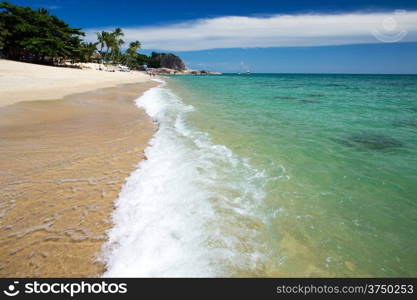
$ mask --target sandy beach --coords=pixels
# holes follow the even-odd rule
[[[52,100],[61,98],[67,95],[89,91],[100,88],[113,87],[119,84],[136,83],[148,81],[148,76],[140,72],[108,72],[89,69],[80,69],[46,66],[0,59],[0,107],[21,101],[36,100]]]
[[[125,179],[144,157],[143,152],[156,128],[144,111],[134,106],[134,100],[143,92],[156,84],[139,73],[110,73],[97,71],[66,69],[18,63],[0,60],[1,105],[0,110],[0,197],[1,201],[0,214],[1,218],[0,237],[0,277],[25,277],[29,276],[52,277],[75,277],[98,276],[104,271],[103,265],[95,260],[106,237],[106,232],[111,226],[111,216],[114,202]]]

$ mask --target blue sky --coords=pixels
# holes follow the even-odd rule
[[[37,8],[45,7],[74,27],[82,27],[92,37],[95,31],[121,26],[125,31],[127,40],[139,39],[144,45],[143,53],[160,49],[166,52],[172,52],[181,56],[189,67],[224,72],[235,72],[249,69],[254,72],[317,73],[417,73],[417,1],[366,1],[326,1],[322,0],[276,1],[226,1],[144,1],[122,0],[117,1],[93,0],[10,0],[11,3]],[[291,24],[282,14],[291,17]],[[287,30],[274,30],[274,26]]]

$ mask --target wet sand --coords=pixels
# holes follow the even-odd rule
[[[133,100],[140,96],[141,92],[157,84],[149,81],[146,83],[132,84],[69,96],[59,100],[21,102],[16,104],[0,108],[0,277],[75,277],[98,276],[104,271],[103,265],[96,260],[97,256],[106,237],[104,232],[111,227],[111,214],[115,200],[125,179],[144,157],[143,152],[156,127],[144,112],[135,106]]]

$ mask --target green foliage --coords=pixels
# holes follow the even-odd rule
[[[2,28],[0,38],[0,48],[2,52],[7,58],[46,63],[51,63],[69,58],[74,60],[80,57],[82,49],[81,38],[85,34],[77,28],[72,28],[66,23],[54,16],[51,16],[46,9],[40,9],[36,11],[28,7],[20,7],[3,1],[0,5],[0,23]]]
[[[148,66],[154,68],[158,68],[162,67],[167,68],[178,70],[183,70],[185,69],[185,65],[179,57],[171,53],[162,53],[152,52],[150,57],[149,60]]]
[[[160,66],[160,57],[161,53],[152,52],[150,57],[148,66],[152,68],[159,68]]]
[[[121,28],[116,28],[110,32],[105,31],[97,32],[97,43],[83,42],[81,38],[85,35],[79,28],[72,28],[63,21],[52,15],[45,9],[34,10],[28,7],[21,7],[3,1],[0,5],[0,52],[7,58],[33,62],[54,64],[68,60],[75,62],[83,62],[98,61],[115,64],[122,63],[133,69],[138,69],[145,65],[152,68],[159,68],[166,58],[172,59],[175,55],[154,52],[149,56],[137,53],[141,46],[140,41],[134,41],[130,43],[128,48],[123,53],[122,48],[125,42],[122,38],[124,34]]]
[[[78,60],[82,62],[89,62],[94,58],[95,54],[97,51],[97,44],[99,43],[86,43],[82,42],[81,45],[79,52]]]
[[[8,30],[6,30],[5,25],[0,18],[0,52],[2,48],[3,49],[6,38],[8,38],[9,34],[10,34]]]
[[[130,43],[129,47],[126,51],[124,56],[126,65],[132,68],[137,67],[136,63],[135,65],[136,60],[136,56],[140,55],[136,52],[140,49],[141,45],[142,44],[138,41],[135,41]]]
[[[134,59],[133,65],[136,67],[138,67],[146,64],[147,65],[149,66],[149,62],[150,58],[148,56],[141,54],[137,54]]]

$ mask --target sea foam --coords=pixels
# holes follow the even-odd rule
[[[113,214],[114,227],[108,233],[108,241],[104,246],[102,254],[107,270],[102,276],[109,277],[199,277],[226,276],[257,269],[267,253],[260,233],[265,222],[258,215],[264,195],[263,186],[265,182],[264,174],[250,166],[249,162],[233,153],[227,147],[212,143],[207,133],[201,131],[187,123],[187,115],[194,110],[194,106],[186,105],[163,84],[146,92],[136,101],[137,105],[145,110],[153,120],[159,122],[159,127],[145,152],[147,159],[141,162],[128,179],[115,203],[116,208]]]

